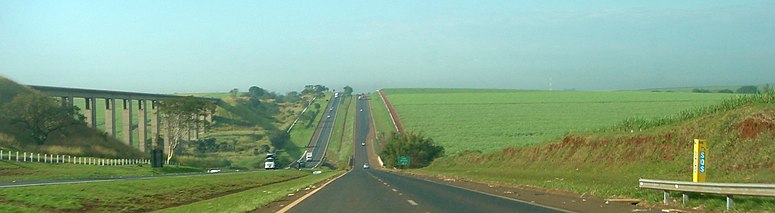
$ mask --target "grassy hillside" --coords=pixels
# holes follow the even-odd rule
[[[307,103],[276,103],[274,99],[262,99],[259,105],[251,104],[247,97],[233,97],[219,93],[213,94],[197,94],[197,96],[212,97],[218,97],[222,100],[219,104],[214,118],[214,122],[208,133],[200,137],[214,139],[210,149],[203,152],[196,149],[197,144],[190,144],[178,159],[183,163],[212,167],[223,167],[230,166],[236,168],[250,169],[255,168],[263,168],[263,163],[267,148],[272,152],[278,152],[281,165],[285,165],[301,154],[297,145],[290,138],[283,147],[273,147],[271,140],[271,135],[284,133]]]
[[[468,152],[436,160],[431,166],[419,171],[425,173],[447,175],[512,184],[534,186],[571,191],[605,197],[631,197],[644,199],[650,203],[660,203],[662,192],[651,190],[638,190],[637,185],[638,178],[691,181],[692,148],[690,142],[694,138],[704,138],[709,140],[708,182],[761,183],[775,183],[775,142],[775,93],[763,95],[744,96],[726,100],[719,104],[692,110],[671,116],[676,119],[634,131],[617,125],[603,130],[572,133],[565,135],[562,139],[543,144],[524,147],[511,147],[491,153]],[[775,211],[775,198],[755,198],[740,196],[735,198],[735,209],[745,211]],[[720,210],[724,208],[724,201],[722,196],[702,196],[691,193],[689,207],[705,210]]]
[[[66,154],[78,156],[84,156],[114,158],[137,158],[145,155],[131,148],[114,138],[106,137],[98,130],[86,127],[85,125],[71,126],[52,135],[45,144],[41,145],[36,144],[26,136],[25,130],[21,129],[19,125],[10,123],[6,118],[0,116],[0,148],[7,150],[11,149],[32,152],[37,152],[57,154]],[[33,93],[37,92],[18,84],[6,78],[0,77],[0,114],[6,113],[3,106],[10,102],[16,95],[26,93]]]
[[[467,150],[478,150],[486,152],[493,152],[510,146],[535,144],[560,138],[568,132],[595,130],[630,117],[651,117],[674,113],[695,107],[713,104],[732,96],[727,94],[662,93],[646,92],[596,92],[550,91],[490,90],[467,89],[384,89],[385,93],[393,104],[407,130],[414,130],[423,132],[445,147],[448,153],[452,154]]]

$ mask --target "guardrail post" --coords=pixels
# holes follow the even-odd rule
[[[5,151],[1,150],[0,151],[0,160],[4,159],[3,158],[3,152]]]
[[[37,162],[40,162],[40,153],[38,153],[37,156]],[[0,156],[0,158],[1,158],[1,157]]]
[[[682,204],[685,205],[688,201],[688,194],[685,192],[683,192],[682,195]]]
[[[663,191],[663,201],[664,205],[668,205],[669,203],[669,191]]]
[[[734,203],[733,199],[733,195],[727,195],[726,198],[726,208],[727,210],[731,210],[733,207]]]
[[[19,159],[19,153],[17,150],[16,155],[16,160],[18,163]]]
[[[23,154],[23,159],[22,157],[24,163],[25,162],[27,161],[27,154],[25,151]]]

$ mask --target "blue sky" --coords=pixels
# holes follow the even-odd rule
[[[278,92],[302,89],[305,84],[322,84],[336,89],[349,84],[358,91],[399,87],[438,87],[548,89],[551,81],[553,89],[601,90],[688,86],[757,84],[774,81],[775,75],[775,2],[764,1],[541,1],[528,3],[515,1],[337,1],[269,2],[259,1],[24,1],[0,0],[0,74],[25,84],[165,93],[182,92],[224,92],[234,88],[245,90],[253,84]]]

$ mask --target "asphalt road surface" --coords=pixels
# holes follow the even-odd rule
[[[371,127],[366,100],[357,100],[356,105],[356,119],[354,167],[352,171],[338,179],[292,208],[289,212],[431,212],[565,212],[562,210],[539,206],[521,201],[492,196],[455,187],[396,174],[371,168],[365,170],[362,165],[368,162],[367,157],[371,144],[361,145],[366,139]]]
[[[319,166],[322,161],[323,156],[324,157],[327,146],[332,133],[333,128],[342,97],[341,96],[336,98],[332,97],[329,107],[323,111],[324,113],[321,119],[320,127],[316,132],[313,141],[310,145],[307,151],[312,153],[312,161],[306,161],[304,168],[313,168]],[[301,156],[301,160],[305,160],[306,156]]]

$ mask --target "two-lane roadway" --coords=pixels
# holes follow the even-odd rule
[[[309,146],[307,153],[312,153],[312,160],[308,161],[305,160],[306,156],[301,156],[300,161],[306,161],[305,166],[304,168],[312,168],[317,167],[321,164],[324,157],[329,140],[332,133],[337,114],[340,104],[341,99],[342,99],[341,95],[335,95],[331,97],[329,107],[323,111],[324,113],[319,125],[319,127],[314,136],[313,141]]]

